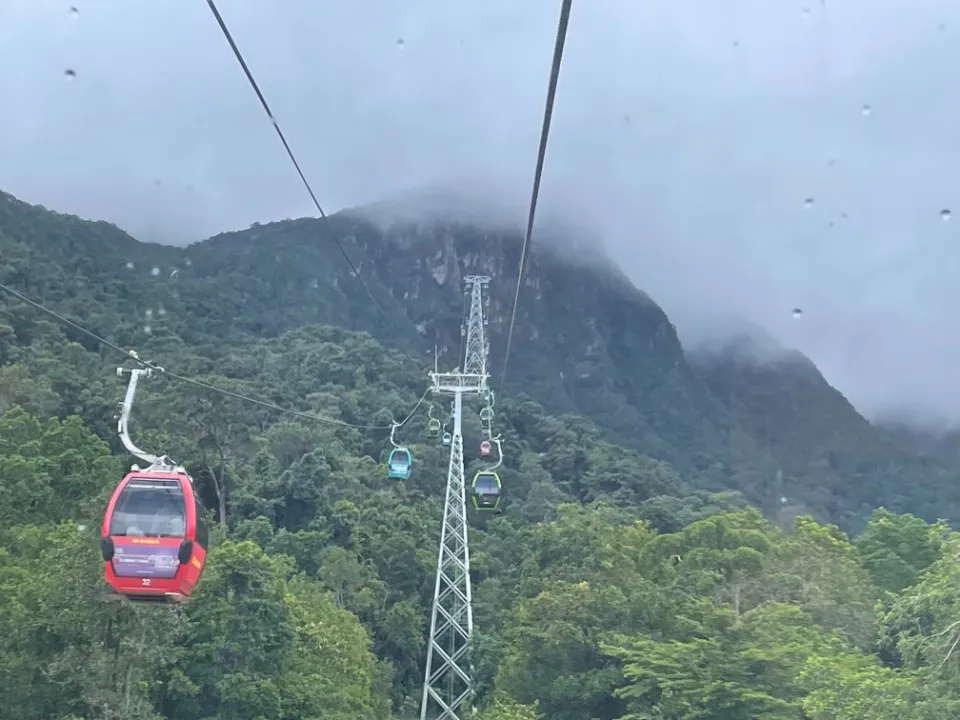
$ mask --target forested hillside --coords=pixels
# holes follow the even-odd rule
[[[84,327],[206,388],[162,374],[142,382],[133,416],[138,445],[174,456],[191,470],[208,511],[215,540],[200,585],[183,607],[148,607],[102,601],[99,525],[107,498],[131,461],[116,441],[114,416],[124,388],[114,369],[131,362],[70,325],[3,293],[0,301],[0,718],[345,720],[417,717],[447,459],[445,449],[425,436],[427,412],[419,412],[401,432],[414,453],[414,474],[406,482],[386,478],[387,432],[359,429],[405,416],[424,392],[434,342],[446,348],[445,366],[457,363],[463,274],[484,269],[496,277],[491,319],[496,374],[516,249],[509,238],[462,227],[378,229],[346,215],[335,220],[354,227],[348,246],[394,324],[385,323],[307,219],[258,227],[182,249],[139,244],[114,227],[47,212],[4,195],[0,200],[0,282]],[[865,468],[859,486],[847,488],[849,468],[839,462],[818,478],[814,467],[835,450],[856,459],[875,429],[851,419],[852,408],[798,386],[789,411],[772,366],[744,386],[751,364],[688,363],[662,310],[606,267],[570,264],[554,252],[538,257],[523,303],[522,339],[497,408],[497,430],[504,435],[505,513],[471,516],[475,633],[472,658],[481,720],[557,719],[776,720],[947,719],[960,712],[958,535],[944,525],[872,508],[884,503]],[[802,513],[872,517],[855,539]],[[469,472],[478,465],[479,421],[474,407],[465,428]],[[217,392],[216,388],[334,421],[287,414]],[[833,401],[834,438],[808,413]],[[821,389],[822,377],[809,367],[779,371]],[[906,467],[921,461],[894,447],[889,456]],[[895,489],[909,506],[912,489],[907,479]]]

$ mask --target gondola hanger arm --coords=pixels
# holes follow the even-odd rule
[[[503,460],[502,442],[500,434],[495,437],[491,438],[491,442],[493,442],[496,446],[498,455],[498,459],[496,463],[491,467],[486,470],[491,473],[501,467]]]

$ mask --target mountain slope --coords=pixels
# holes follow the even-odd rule
[[[960,501],[953,479],[958,468],[947,457],[921,454],[908,431],[895,432],[874,426],[859,413],[840,392],[830,385],[810,360],[799,353],[771,347],[772,339],[754,334],[729,340],[725,345],[688,353],[694,370],[736,420],[780,466],[783,477],[769,490],[803,511],[823,507],[831,518],[850,527],[859,527],[858,518],[863,518],[880,503],[897,511],[912,511],[931,519],[956,516]]]
[[[184,249],[137,243],[115,228],[50,214],[51,224],[40,221],[45,212],[9,198],[0,205],[0,226],[20,228],[4,237],[5,247],[12,241],[22,259],[3,276],[15,281],[36,289],[42,296],[72,306],[77,317],[96,317],[101,310],[78,303],[84,294],[74,282],[115,283],[120,275],[133,281],[134,291],[117,292],[132,323],[120,329],[94,327],[139,348],[167,329],[193,344],[244,335],[271,336],[307,323],[327,323],[370,332],[385,342],[426,357],[439,345],[443,366],[457,364],[463,303],[462,276],[469,273],[491,275],[490,323],[493,374],[499,376],[520,251],[516,235],[489,232],[455,222],[398,223],[382,228],[349,212],[330,219],[390,322],[385,324],[324,234],[324,225],[311,219],[275,223],[217,236]],[[522,298],[506,387],[508,395],[526,393],[555,413],[578,412],[598,422],[616,440],[675,465],[704,487],[727,487],[740,468],[758,460],[723,409],[691,373],[674,330],[662,310],[618,272],[596,261],[575,263],[548,245],[533,252]],[[87,255],[80,267],[69,260],[74,252]]]
[[[562,238],[536,244],[525,281],[503,403],[517,403],[529,396],[554,414],[577,413],[598,424],[609,439],[673,466],[693,488],[737,490],[773,514],[786,498],[791,506],[853,527],[877,505],[960,518],[960,500],[942,486],[955,468],[941,458],[921,464],[908,448],[868,424],[802,355],[787,362],[744,362],[743,347],[687,357],[665,312],[609,263]],[[231,344],[251,338],[273,337],[306,324],[320,323],[369,332],[386,345],[429,361],[437,345],[442,367],[454,367],[460,348],[464,274],[490,274],[491,369],[498,382],[521,248],[517,234],[436,217],[426,221],[386,218],[382,207],[375,213],[355,210],[332,216],[331,223],[388,319],[384,322],[316,219],[287,220],[220,235],[182,249],[138,242],[113,226],[53,213],[2,195],[0,202],[0,280],[64,311],[111,340],[152,353],[161,361],[167,339],[188,342],[209,358],[219,358]],[[21,310],[8,305],[7,321],[15,330]],[[90,339],[68,330],[68,336],[93,349]]]

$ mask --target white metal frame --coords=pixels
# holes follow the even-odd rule
[[[465,394],[487,395],[487,357],[489,348],[486,333],[483,289],[490,281],[489,277],[469,276],[464,279],[472,297],[465,330],[466,341],[461,373],[430,373],[433,393],[453,395],[453,427],[441,534],[420,716],[420,720],[462,720],[461,710],[468,707],[474,688],[467,656],[473,631],[472,600],[463,455],[462,420],[463,398]]]

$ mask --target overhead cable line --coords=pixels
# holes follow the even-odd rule
[[[355,276],[362,286],[383,321],[390,323],[380,304],[375,298],[347,253],[320,204],[317,197],[307,179],[288,142],[234,39],[219,11],[214,0],[207,0],[208,5],[242,69],[281,141],[302,182],[321,217],[330,236],[337,246]]]
[[[501,370],[500,392],[502,396],[506,376],[507,364],[509,360],[519,301],[534,223],[546,150],[547,146],[560,70],[572,3],[572,0],[562,0],[558,27],[546,100],[537,161],[526,229],[519,267],[517,284],[507,339],[503,366]]]
[[[152,362],[142,359],[134,350],[127,350],[69,319],[54,310],[50,309],[12,288],[0,283],[0,289],[26,304],[35,308],[86,335],[100,344],[115,351],[136,362],[141,366],[161,373],[175,380],[248,403],[307,420],[362,430],[391,430],[395,425],[376,426],[372,425],[361,425],[319,415],[288,409],[271,402],[248,396],[172,372]],[[395,426],[401,427],[410,420],[430,392],[428,388],[405,419]]]

